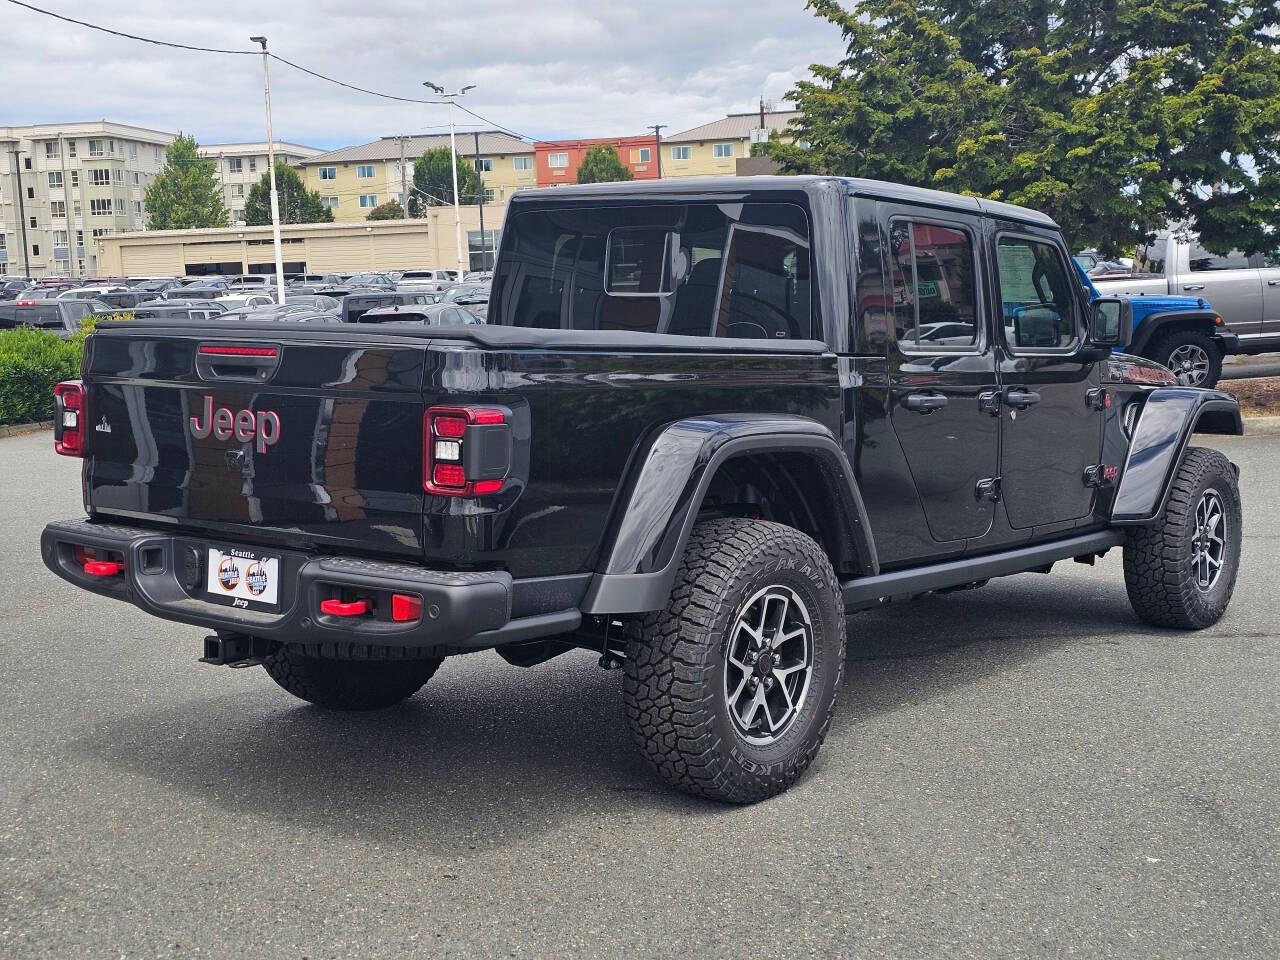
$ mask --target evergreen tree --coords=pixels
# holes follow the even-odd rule
[[[299,174],[285,163],[278,161],[276,165],[276,178],[280,223],[285,224],[300,224],[324,222],[333,222],[334,218],[331,210],[325,207],[318,191],[308,191]],[[251,186],[244,209],[245,221],[248,226],[268,225],[272,223],[270,201],[270,173],[264,173],[259,182]]]
[[[584,154],[577,171],[577,183],[582,184],[633,180],[633,173],[621,160],[617,152],[612,146],[600,144],[590,147]]]
[[[180,133],[167,148],[165,166],[143,192],[148,215],[148,230],[227,227],[228,214],[223,202],[221,186],[216,175],[216,162],[212,159],[199,156],[199,146],[194,137]]]
[[[414,163],[413,186],[409,200],[409,212],[412,217],[422,217],[428,207],[453,204],[453,178],[451,168],[451,152],[448,146],[425,151]],[[457,177],[460,202],[466,204],[476,203],[482,184],[473,162],[458,154],[457,159]]]

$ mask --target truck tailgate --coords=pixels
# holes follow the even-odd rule
[[[347,328],[332,334],[274,324],[250,331],[242,327],[115,327],[88,338],[83,371],[88,393],[85,497],[92,514],[152,520],[219,534],[236,541],[304,547],[314,544],[343,544],[367,553],[421,556],[424,493],[422,484],[423,344],[381,336],[363,341]]]

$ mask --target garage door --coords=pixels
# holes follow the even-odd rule
[[[174,244],[150,244],[131,247],[123,245],[120,251],[122,273],[127,276],[149,275],[178,276],[184,272],[184,265],[181,255],[181,246]]]

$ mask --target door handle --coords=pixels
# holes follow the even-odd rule
[[[1183,289],[1187,291],[1203,290],[1205,286],[1204,284],[1184,284]]]
[[[1270,279],[1266,281],[1268,286],[1280,286],[1280,279]]]
[[[1006,390],[1005,397],[1005,402],[1016,409],[1026,409],[1041,401],[1040,393],[1022,388],[1013,387]]]
[[[923,414],[929,414],[948,405],[948,400],[946,396],[934,393],[914,393],[906,396],[903,402],[904,408]]]

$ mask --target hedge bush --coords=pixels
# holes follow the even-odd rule
[[[0,425],[47,421],[53,419],[53,389],[58,382],[79,377],[84,340],[98,318],[92,317],[85,319],[80,332],[65,340],[45,330],[23,326],[0,331]]]

